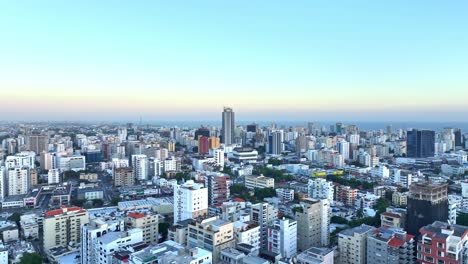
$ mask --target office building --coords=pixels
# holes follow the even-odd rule
[[[48,136],[46,135],[29,135],[28,138],[28,147],[30,151],[32,151],[37,154],[41,153],[44,151],[48,151]]]
[[[339,263],[344,264],[367,264],[367,237],[373,233],[376,227],[369,226],[364,224],[354,228],[344,230],[339,233],[338,238]]]
[[[213,256],[213,263],[218,263],[220,258],[220,254],[223,249],[235,246],[235,241],[234,234],[233,223],[213,217],[200,221],[194,221],[188,225],[188,234],[187,243],[189,247],[199,247],[212,252]]]
[[[128,167],[122,167],[120,168],[114,169],[114,185],[115,187],[128,186],[133,186],[135,183],[135,179],[133,171],[133,169]]]
[[[285,150],[284,139],[284,133],[281,129],[276,131],[272,131],[268,136],[267,154],[268,153],[274,155],[279,155]]]
[[[268,229],[268,251],[275,253],[280,254],[282,258],[290,259],[297,254],[297,222],[290,219],[285,218],[274,220]]]
[[[250,188],[248,189],[263,188],[274,188],[275,183],[274,178],[267,177],[262,175],[260,176],[250,175],[246,175],[244,181],[245,179],[245,187]]]
[[[131,159],[132,163],[134,178],[141,181],[147,180],[148,176],[148,171],[147,173],[148,165],[148,159],[146,155],[139,154],[137,155],[132,155]]]
[[[77,172],[81,170],[85,170],[86,168],[86,160],[84,156],[60,156],[62,157],[58,157],[57,161],[58,163],[58,169],[62,172],[69,171],[73,171]]]
[[[407,132],[407,157],[412,158],[420,158],[433,157],[435,153],[435,132],[431,130],[418,130],[414,129]]]
[[[45,250],[58,246],[67,247],[71,245],[76,247],[80,245],[81,239],[81,225],[87,224],[89,221],[88,212],[78,207],[62,207],[62,208],[45,212],[43,222],[43,245]]]
[[[174,224],[187,219],[195,219],[201,216],[207,215],[208,211],[208,189],[197,183],[191,180],[181,185],[174,185]]]
[[[448,221],[448,203],[447,184],[438,184],[426,182],[420,182],[411,184],[408,198],[407,213],[407,230],[409,234],[417,235],[420,228],[427,225],[431,224],[435,221]]]
[[[238,148],[234,148],[231,154],[232,154],[232,160],[239,162],[246,162],[253,161],[253,162],[257,161],[258,157],[258,151],[252,148],[248,147],[236,147]]]
[[[330,201],[326,199],[319,200],[309,199],[303,199],[300,203],[300,210],[296,210],[296,216],[298,233],[297,242],[299,251],[304,251],[311,247],[325,247],[329,245],[330,241],[330,235],[329,233],[331,213]]]
[[[224,107],[224,109],[222,115],[222,128],[221,139],[221,143],[223,143],[226,145],[230,145],[234,143],[234,139],[235,133],[234,135],[235,125],[235,115],[232,108],[228,107]]]
[[[230,177],[226,175],[213,174],[205,176],[205,185],[208,190],[208,204],[211,205],[220,204],[227,201],[229,199],[230,193],[229,187],[230,183]]]
[[[411,264],[415,263],[414,256],[415,252],[414,243],[414,236],[408,234],[404,231],[402,229],[386,228],[381,227],[368,234],[367,241],[367,264],[391,264],[395,263],[404,264]]]
[[[128,228],[138,228],[142,230],[143,234],[143,242],[147,244],[157,244],[159,240],[158,226],[159,222],[159,218],[158,214],[148,212],[144,213],[140,213],[130,212],[125,219],[125,223]]]
[[[31,169],[35,168],[35,153],[33,152],[22,152],[12,156],[7,156],[5,162],[5,166],[7,170],[11,168],[22,167],[26,167]]]

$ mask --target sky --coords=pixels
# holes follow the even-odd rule
[[[85,1],[0,1],[0,111],[2,120],[137,120],[141,117],[145,120],[220,120],[223,106],[233,106],[238,120],[280,120],[439,121],[465,121],[468,112],[468,1],[402,0],[382,1],[278,0],[234,1],[204,0],[196,1],[142,1]]]

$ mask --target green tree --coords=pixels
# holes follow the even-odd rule
[[[102,199],[93,199],[92,201],[93,207],[102,207],[104,203]]]
[[[165,222],[162,222],[158,224],[158,228],[159,232],[162,236],[162,240],[165,241],[167,238],[168,234],[168,230],[170,226],[170,224]]]
[[[456,223],[460,225],[468,226],[468,213],[459,213],[456,219]]]
[[[20,218],[22,214],[18,212],[14,212],[11,216],[8,217],[8,220],[11,221],[15,222],[19,227],[20,219]]]
[[[274,158],[270,158],[268,161],[268,164],[270,164],[274,166],[278,166],[282,164],[282,161],[278,159]]]
[[[276,192],[274,188],[256,188],[254,192],[254,194],[255,198],[261,201],[265,200],[263,198],[276,197]]]
[[[359,208],[356,212],[356,217],[361,218],[364,216],[364,213],[362,208]]]
[[[332,216],[330,221],[332,222],[330,223],[341,224],[348,224],[348,220],[346,218],[338,216]]]
[[[24,253],[20,260],[19,264],[39,264],[43,263],[43,259],[42,256],[37,253]]]
[[[120,197],[115,197],[111,199],[111,205],[113,206],[117,206],[120,201],[121,201]]]

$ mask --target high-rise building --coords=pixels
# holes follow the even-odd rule
[[[82,225],[81,230],[81,245],[80,249],[81,255],[81,264],[92,264],[97,263],[101,256],[96,254],[97,253],[95,249],[97,246],[97,239],[108,233],[116,232],[120,232],[124,230],[125,223],[122,218],[118,219],[111,219],[97,218],[93,219],[87,224]]]
[[[224,107],[224,109],[222,115],[222,131],[221,142],[225,144],[226,145],[230,145],[234,143],[234,139],[235,119],[235,115],[232,108],[228,107]]]
[[[202,155],[205,155],[209,153],[209,138],[204,136],[199,136],[198,141],[198,153]]]
[[[331,202],[333,202],[334,198],[334,187],[332,182],[330,182],[323,178],[315,177],[317,178],[309,179],[308,184],[308,195],[310,198],[317,199],[327,199]]]
[[[28,138],[28,142],[29,150],[34,152],[34,153],[38,154],[44,151],[48,151],[48,136],[46,135],[29,135]]]
[[[58,169],[50,169],[48,172],[48,184],[59,184],[60,182],[60,173]]]
[[[174,224],[184,220],[198,218],[196,217],[207,215],[208,211],[208,189],[197,183],[191,180],[190,180],[181,185],[174,185]]]
[[[137,155],[132,155],[132,165],[134,176],[135,179],[140,180],[147,180],[148,175],[147,171],[148,167],[148,160],[146,155],[139,154]]]
[[[349,142],[348,142],[343,139],[337,142],[337,151],[343,156],[345,160],[349,160],[350,158],[350,146]]]
[[[433,157],[435,153],[435,132],[431,130],[418,130],[414,129],[407,132],[407,157],[414,158],[420,158]]]
[[[220,148],[220,140],[219,138],[215,136],[210,136],[208,140],[209,144],[209,148],[212,149],[216,149]]]
[[[40,166],[42,170],[48,170],[55,169],[56,167],[56,158],[55,154],[47,152],[41,152],[40,155]]]
[[[275,155],[279,155],[283,152],[285,148],[284,141],[284,134],[282,130],[278,130],[276,131],[272,131],[268,137],[268,143],[267,148],[268,146],[267,152],[270,154]]]
[[[126,186],[133,186],[135,182],[135,178],[133,174],[133,169],[128,167],[122,167],[120,168],[114,169],[114,185],[115,187]]]
[[[3,200],[8,194],[8,181],[6,175],[6,171],[5,167],[1,166],[0,167],[0,200]]]
[[[131,212],[127,214],[125,221],[126,226],[132,228],[138,228],[142,230],[143,234],[143,241],[147,244],[157,244],[159,239],[158,233],[158,229],[159,219],[158,214],[148,212],[144,213],[139,213]]]
[[[81,241],[81,226],[89,222],[88,212],[78,207],[63,207],[56,210],[52,210],[44,213],[43,226],[43,245],[45,250],[58,246],[68,247],[70,245],[79,245]]]
[[[253,204],[251,208],[250,216],[252,221],[260,227],[260,239],[261,237],[260,245],[261,249],[268,250],[268,227],[273,221],[277,219],[278,209],[274,206],[267,203],[259,203],[257,204]]]
[[[188,232],[187,243],[189,247],[199,247],[203,248],[212,252],[213,256],[213,263],[219,263],[220,255],[221,250],[226,249],[224,248],[234,247],[236,241],[234,235],[233,223],[228,221],[223,220],[216,217],[212,217],[201,221],[194,221],[188,225]]]
[[[7,170],[8,192],[8,196],[14,195],[18,195],[27,194],[30,188],[30,178],[29,173],[30,169],[27,167],[17,167],[15,168],[11,168]]]
[[[417,235],[420,228],[427,225],[431,224],[435,221],[442,221],[444,222],[448,220],[448,203],[447,184],[439,184],[424,182],[418,182],[411,185],[407,201],[407,230],[409,234]]]
[[[290,259],[297,254],[297,235],[298,231],[297,222],[289,219],[283,218],[283,219],[275,219],[268,229],[268,251],[275,253],[280,254],[282,258]]]
[[[301,135],[296,138],[295,146],[296,148],[296,155],[299,157],[305,153],[306,151],[307,153],[308,145],[308,141],[306,137],[307,136]]]
[[[414,254],[415,254],[414,241],[414,236],[408,234],[404,231],[402,229],[386,228],[381,227],[368,235],[367,240],[367,263],[372,264],[391,264],[395,263],[404,264],[411,264],[415,263]]]
[[[210,130],[208,128],[202,127],[198,129],[197,129],[194,134],[194,139],[197,140],[199,139],[199,137],[203,136],[207,138],[211,137],[210,136]]]
[[[228,200],[230,195],[229,185],[230,181],[230,177],[226,175],[213,174],[205,176],[205,185],[208,189],[208,204],[210,205],[219,204],[224,202]]]
[[[38,173],[36,169],[30,169],[30,174],[29,172],[30,178],[30,186],[32,187],[38,185]]]
[[[97,238],[94,249],[95,253],[99,258],[92,264],[107,264],[114,263],[113,260],[115,252],[117,251],[126,249],[127,247],[134,246],[136,247],[144,245],[143,240],[143,233],[141,229],[136,228],[125,231],[117,232],[111,232],[107,233],[102,236]]]
[[[329,245],[330,235],[329,231],[331,214],[330,200],[324,199],[320,200],[304,199],[300,203],[301,209],[296,212],[296,216],[298,233],[297,241],[298,240],[298,250],[303,251],[311,247],[326,247]]]
[[[246,130],[248,132],[256,133],[258,129],[258,125],[254,123],[255,124],[251,124],[247,125]]]
[[[375,230],[375,227],[370,226],[362,224],[362,225],[351,229],[347,229],[340,232],[338,237],[339,263],[344,264],[367,264],[367,237]]]
[[[461,129],[456,129],[454,130],[455,142],[455,147],[464,147],[462,134]]]
[[[422,264],[443,263],[450,263],[457,264],[466,263],[467,258],[466,251],[466,244],[468,240],[468,227],[460,225],[451,225],[445,222],[435,221],[434,223],[424,226],[420,229],[420,235],[417,244],[417,262]]]
[[[14,168],[19,167],[24,167],[31,168],[31,169],[35,168],[35,153],[30,151],[26,152],[22,152],[17,154],[13,156],[7,156],[5,161],[5,165],[6,169]]]

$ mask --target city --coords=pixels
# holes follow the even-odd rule
[[[0,264],[418,264],[468,264],[468,1],[404,0],[380,1],[243,0],[164,1],[56,0],[24,1],[0,0]]]
[[[457,128],[446,128],[442,130],[394,128],[390,125],[378,130],[361,130],[358,126],[339,122],[328,126],[310,122],[300,126],[288,127],[274,123],[263,126],[256,123],[237,125],[234,108],[224,106],[219,126],[171,127],[146,124],[6,123],[0,125],[2,147],[0,177],[2,218],[0,230],[3,240],[2,263],[21,262],[23,258],[39,259],[38,263],[285,263],[443,263],[465,263],[468,257],[468,182],[464,180],[468,172],[468,135]]]

